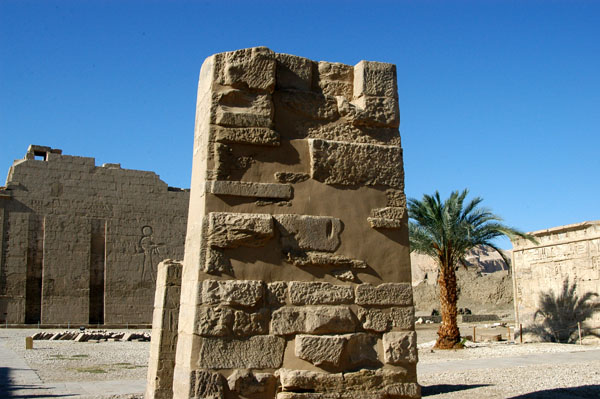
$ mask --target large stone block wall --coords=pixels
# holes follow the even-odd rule
[[[0,319],[9,323],[93,323],[128,324],[151,323],[157,264],[164,258],[183,258],[189,192],[169,187],[153,172],[122,169],[119,164],[106,164],[97,168],[94,158],[63,155],[61,150],[38,146],[30,146],[24,159],[15,161],[9,171],[6,187],[0,188]]]
[[[402,155],[395,65],[362,61],[355,66],[315,61],[258,47],[213,55],[204,62],[199,79],[190,206],[184,262],[178,338],[173,393],[175,398],[412,398],[421,397],[415,374],[417,358]]]
[[[513,277],[515,285],[515,306],[516,316],[524,325],[532,322],[534,314],[538,307],[539,293],[551,290],[557,295],[562,291],[563,283],[568,277],[570,283],[577,283],[577,293],[580,297],[587,292],[600,293],[600,221],[591,221],[576,224],[561,226],[531,233],[540,242],[536,244],[521,239],[513,241]],[[600,326],[600,313],[596,314],[590,322],[592,326],[596,327]]]

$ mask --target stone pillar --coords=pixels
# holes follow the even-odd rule
[[[362,61],[354,67],[337,63],[319,62],[259,47],[209,56],[202,66],[198,90],[191,195],[185,253],[174,385],[174,398],[248,398],[275,399],[342,398],[419,398],[420,392],[416,377],[417,358],[402,155],[395,65]]]
[[[156,293],[155,294],[151,344],[147,383],[145,399],[163,399],[172,397],[173,379],[173,372],[175,364],[175,352],[177,344],[177,335],[181,286],[182,265],[179,261],[165,260],[158,264]]]

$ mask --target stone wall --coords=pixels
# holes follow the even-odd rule
[[[214,55],[203,63],[199,80],[190,206],[183,271],[178,340],[173,392],[176,398],[411,398],[421,396],[416,380],[417,357],[405,197],[395,65],[362,61],[355,66],[313,61],[259,47]]]
[[[106,164],[97,168],[94,158],[63,155],[61,150],[31,145],[23,160],[15,161],[9,171],[5,187],[0,189],[0,319],[9,323],[135,324],[151,322],[157,263],[166,258],[182,258],[189,198],[189,192],[168,187],[154,172],[121,169],[120,164]]]
[[[541,230],[532,233],[540,243],[536,244],[521,239],[513,241],[515,297],[515,304],[516,316],[524,325],[532,322],[534,313],[538,308],[538,300],[540,292],[546,292],[552,290],[557,294],[561,292],[564,280],[568,278],[570,283],[577,282],[577,294],[580,296],[587,292],[600,293],[600,221],[592,221]],[[600,326],[600,313],[596,313],[595,318],[590,321],[594,328]]]

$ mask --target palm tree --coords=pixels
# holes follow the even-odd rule
[[[582,323],[596,312],[600,311],[600,302],[593,302],[593,299],[598,297],[598,293],[588,292],[580,297],[576,294],[576,282],[570,285],[567,277],[563,283],[562,292],[555,295],[553,291],[541,292],[539,296],[539,307],[534,316],[534,324],[523,329],[523,333],[532,333],[539,336],[544,341],[564,343],[574,343],[578,338],[578,323]],[[582,325],[582,335],[590,335],[599,336],[590,330],[587,326]],[[542,318],[538,322],[538,316]]]
[[[448,199],[442,202],[438,191],[433,196],[424,195],[421,201],[413,198],[408,200],[409,232],[411,251],[427,255],[436,260],[439,267],[438,285],[440,290],[440,300],[442,319],[435,347],[441,349],[460,348],[460,334],[457,323],[457,305],[458,295],[455,269],[460,265],[466,266],[465,256],[469,250],[479,245],[487,246],[498,252],[508,265],[507,256],[492,243],[492,239],[501,236],[520,237],[534,241],[533,237],[501,223],[502,219],[485,208],[477,206],[483,201],[478,196],[464,205],[468,190],[452,192]]]

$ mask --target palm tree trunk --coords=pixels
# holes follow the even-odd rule
[[[453,266],[441,265],[438,281],[440,292],[440,303],[441,307],[442,323],[439,328],[438,333],[438,338],[434,348],[445,349],[457,348],[460,341],[460,334],[457,323],[457,299],[458,301],[456,274]]]

